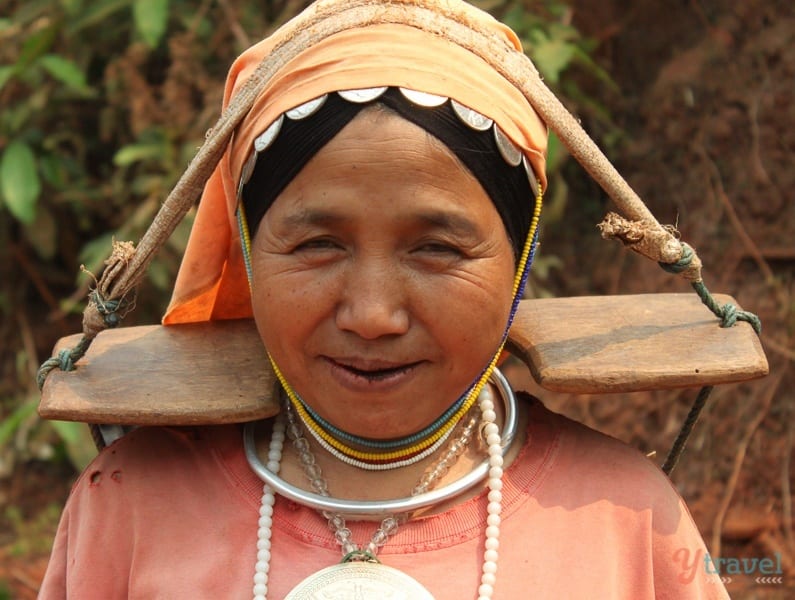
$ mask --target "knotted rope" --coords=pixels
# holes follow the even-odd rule
[[[731,327],[738,321],[748,322],[757,334],[761,334],[761,322],[758,316],[753,313],[738,309],[733,303],[719,304],[711,294],[701,279],[695,281],[691,281],[691,285],[701,300],[721,321],[721,327]],[[662,262],[658,264],[667,272],[677,274],[685,272],[689,269],[695,253],[689,245],[681,242],[684,251],[681,259],[675,263],[666,264]]]

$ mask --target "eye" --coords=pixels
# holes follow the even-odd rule
[[[319,252],[341,250],[343,249],[342,245],[337,241],[331,238],[322,237],[320,238],[315,238],[303,241],[299,243],[294,247],[293,252]]]
[[[448,242],[438,241],[432,241],[423,243],[417,247],[416,252],[425,253],[432,255],[449,256],[463,256],[464,254],[463,250],[457,246]]]

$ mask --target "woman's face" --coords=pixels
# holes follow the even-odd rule
[[[251,247],[253,312],[264,344],[288,381],[309,406],[334,425],[356,435],[385,439],[407,435],[428,426],[468,388],[494,354],[508,319],[514,273],[513,251],[498,213],[481,186],[446,147],[417,126],[389,112],[372,108],[364,110],[310,161],[265,214]]]

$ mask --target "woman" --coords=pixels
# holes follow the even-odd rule
[[[399,23],[400,2],[384,2],[398,22],[348,29],[304,50],[273,76],[238,129],[206,188],[165,323],[253,316],[281,387],[282,410],[277,418],[243,427],[139,428],[105,449],[77,482],[64,513],[40,597],[233,598],[653,598],[725,597],[725,591],[699,567],[705,548],[684,504],[660,471],[635,450],[554,414],[526,394],[515,395],[495,368],[532,259],[543,187],[546,129],[522,95],[488,64],[444,38]],[[245,52],[231,69],[224,98],[227,104],[258,64],[287,35],[284,30]],[[520,43],[511,31],[462,2],[417,2],[435,11],[456,13],[517,49]],[[309,10],[332,12],[346,2],[330,0]]]

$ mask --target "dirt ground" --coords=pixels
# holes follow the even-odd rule
[[[779,559],[784,574],[780,584],[757,580],[759,573],[729,574],[732,598],[769,600],[795,597],[795,548],[792,525],[792,469],[794,428],[795,290],[795,168],[795,11],[790,2],[767,0],[683,0],[679,2],[577,0],[573,14],[575,25],[601,43],[596,57],[617,84],[619,92],[583,76],[581,87],[610,110],[611,124],[576,104],[584,126],[597,136],[620,132],[606,148],[618,167],[662,222],[676,224],[684,240],[696,248],[705,264],[705,281],[712,291],[730,294],[763,319],[762,341],[770,363],[770,375],[760,381],[717,387],[672,479],[688,503],[713,557]],[[562,266],[552,270],[542,284],[557,295],[607,294],[689,290],[684,282],[599,236],[594,226],[612,206],[606,197],[572,164],[565,168],[570,191],[565,217],[544,228],[540,256],[557,256]],[[3,504],[22,508],[0,528],[0,598],[34,599],[47,558],[48,546],[25,541],[47,539],[75,473],[51,463],[33,461],[0,481]],[[538,391],[521,368],[514,368],[511,375],[541,396],[548,405],[663,459],[696,393],[692,390],[597,397],[570,396]]]

